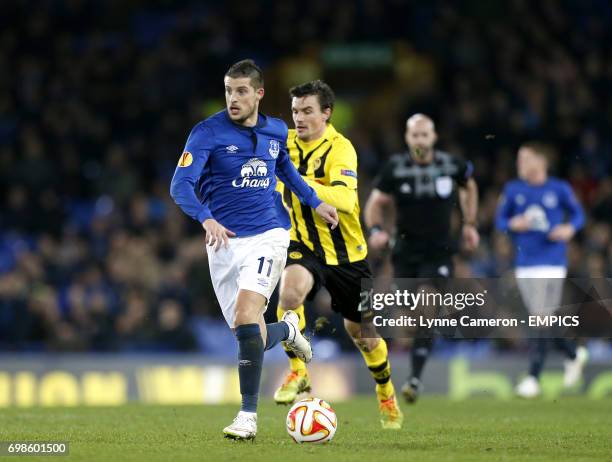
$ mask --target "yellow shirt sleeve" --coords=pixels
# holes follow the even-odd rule
[[[357,154],[352,144],[347,139],[343,139],[333,146],[332,151],[329,156],[331,163],[327,166],[330,184],[332,186],[341,184],[353,190],[357,190]]]
[[[339,212],[352,213],[357,202],[357,191],[341,185],[331,186],[323,185],[309,178],[304,178],[310,187],[311,186],[315,191],[320,200],[334,206]]]
[[[340,140],[333,146],[328,158],[328,164],[325,166],[328,171],[329,185],[323,185],[311,179],[306,179],[307,183],[314,189],[321,200],[335,207],[339,212],[351,213],[354,209],[358,201],[357,190],[357,156],[355,150],[352,145],[348,140]]]

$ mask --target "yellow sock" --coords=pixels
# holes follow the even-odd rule
[[[294,355],[293,352],[287,350],[283,345],[287,354],[289,361],[291,371],[296,372],[302,375],[306,373],[307,371],[305,363]],[[299,322],[298,326],[301,332],[305,331],[306,322],[305,317],[304,306],[303,304],[297,308],[293,310],[299,317]],[[277,310],[277,317],[279,321],[281,319],[285,312],[279,304]]]
[[[300,375],[304,375],[307,373],[307,369],[304,362],[300,359],[296,357],[289,357],[288,360],[289,360],[290,368],[292,372],[296,372]]]
[[[394,395],[394,388],[391,379],[391,367],[388,358],[388,352],[386,343],[384,339],[380,338],[379,342],[374,349],[368,352],[360,350],[367,366],[376,382],[376,392],[380,400],[384,400],[388,399]]]

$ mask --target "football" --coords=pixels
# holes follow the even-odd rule
[[[286,423],[288,433],[296,443],[322,443],[331,441],[335,434],[337,427],[337,420],[336,413],[327,402],[318,398],[308,398],[295,403],[288,412]]]

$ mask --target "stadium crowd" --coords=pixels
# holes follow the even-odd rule
[[[42,0],[30,12],[29,1],[0,3],[0,171],[0,348],[4,350],[103,351],[128,350],[196,350],[202,346],[190,325],[193,318],[217,318],[221,316],[210,283],[201,227],[185,218],[168,196],[169,181],[191,126],[222,105],[221,77],[232,61],[251,56],[263,66],[267,81],[264,111],[288,117],[286,69],[304,69],[305,81],[315,69],[334,86],[340,99],[349,102],[352,122],[343,130],[356,146],[360,161],[360,193],[363,203],[378,168],[391,153],[403,150],[403,122],[414,111],[429,113],[437,123],[440,148],[471,158],[480,192],[479,228],[484,239],[475,255],[461,255],[458,275],[497,277],[511,269],[511,249],[505,237],[494,232],[493,217],[502,184],[515,175],[514,161],[517,145],[528,139],[544,140],[555,150],[554,173],[570,180],[588,214],[587,226],[569,247],[569,277],[611,277],[612,178],[612,94],[607,87],[612,78],[612,7],[607,1],[567,2],[465,2],[461,7],[438,1],[417,3],[399,0],[330,2],[315,0],[304,10],[296,0],[277,2],[155,2],[148,6],[132,2],[80,0],[64,1]],[[390,45],[395,57],[380,73],[385,79],[379,88],[335,85],[334,71],[322,67],[319,57],[328,43]],[[357,82],[368,77],[356,70]]]

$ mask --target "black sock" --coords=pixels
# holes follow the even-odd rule
[[[428,358],[431,352],[433,345],[433,338],[416,338],[412,347],[411,353],[412,363],[412,378],[416,378],[420,380],[421,375]]]
[[[573,360],[576,358],[576,343],[572,340],[567,339],[563,338],[555,338],[554,341],[556,348],[561,351],[566,355],[568,359]]]
[[[239,348],[239,357],[238,366],[240,386],[240,390],[242,397],[242,403],[241,410],[247,412],[256,412],[264,352],[264,346],[259,326],[258,324],[246,324],[235,327],[235,334],[238,340]]]
[[[531,338],[530,341],[530,362],[529,375],[539,378],[541,372],[544,366],[547,354],[549,338]]]
[[[266,326],[267,331],[267,335],[265,349],[266,351],[272,348],[279,343],[287,339],[289,335],[289,327],[286,322],[280,320],[280,322],[268,324]]]

